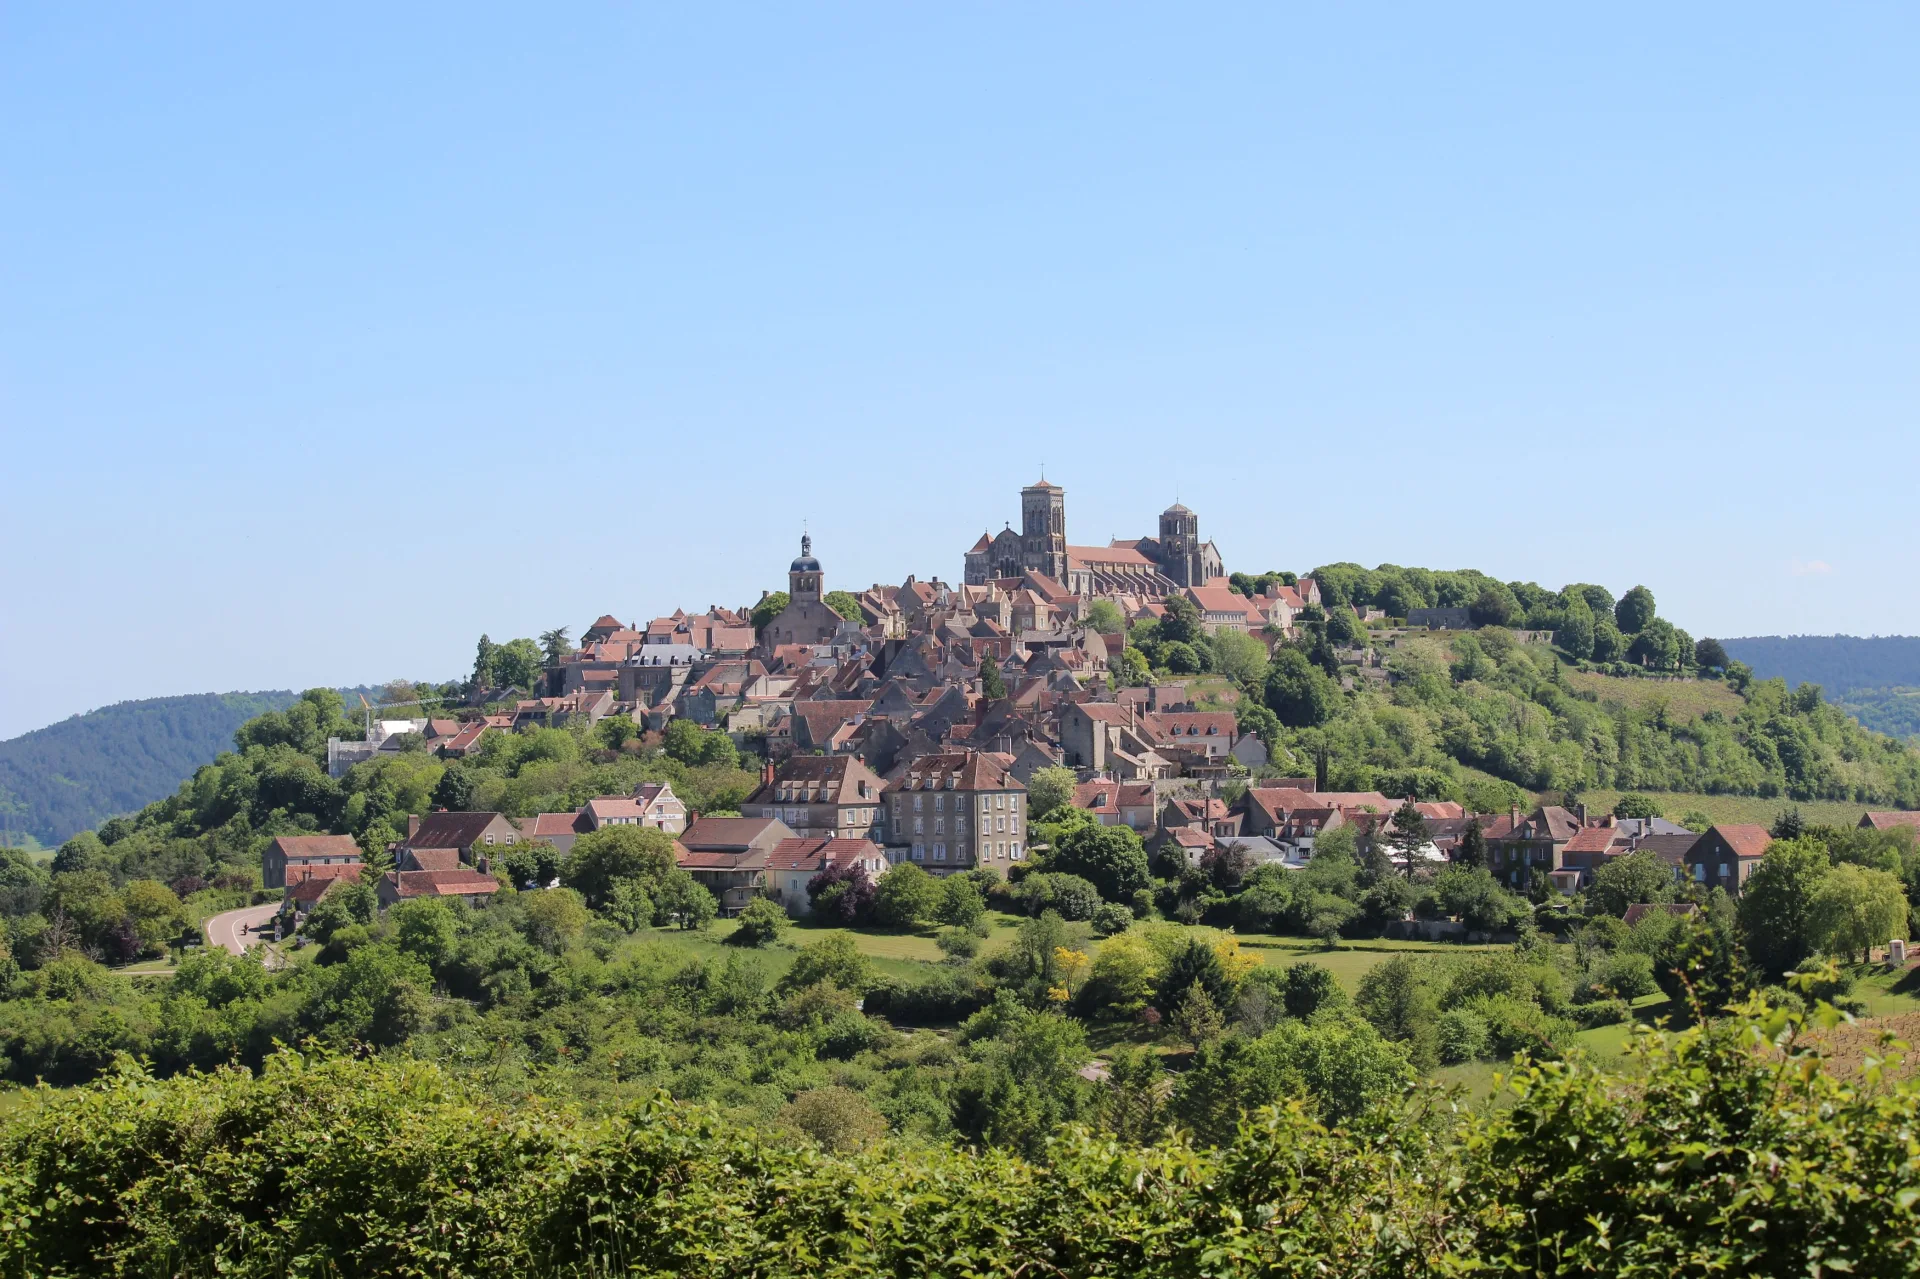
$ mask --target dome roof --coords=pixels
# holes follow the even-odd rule
[[[790,572],[794,573],[807,572],[821,572],[821,567],[817,559],[812,556],[810,535],[803,535],[800,556],[791,562]]]

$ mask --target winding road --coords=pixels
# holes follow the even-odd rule
[[[280,903],[275,902],[230,911],[210,917],[204,927],[211,945],[223,947],[235,955],[243,954],[249,946],[262,944],[271,938],[270,923],[280,909]],[[269,925],[264,932],[256,934],[252,930],[262,925]]]

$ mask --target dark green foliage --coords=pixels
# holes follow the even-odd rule
[[[857,597],[846,590],[838,590],[825,593],[821,601],[837,615],[843,619],[857,623],[862,622],[862,613]]]
[[[1760,972],[1773,981],[1796,969],[1816,951],[1817,940],[1812,919],[1816,887],[1832,865],[1826,846],[1813,838],[1781,838],[1772,843],[1750,875],[1739,899],[1738,917],[1748,955]]]
[[[1323,671],[1316,667],[1296,648],[1282,648],[1274,654],[1265,692],[1267,705],[1283,725],[1293,728],[1311,727],[1326,722],[1335,712],[1339,698],[1338,689]]]
[[[983,696],[990,701],[998,701],[1007,697],[1007,690],[996,660],[990,657],[981,663],[981,691]]]
[[[173,792],[182,779],[229,748],[237,728],[264,712],[282,710],[297,699],[290,691],[179,696],[117,703],[0,743],[0,802],[17,804],[9,819],[10,829],[31,834],[45,845],[56,844],[117,814],[132,812]]]
[[[1093,884],[1101,897],[1112,902],[1129,902],[1135,891],[1148,885],[1150,876],[1147,858],[1138,834],[1123,825],[1084,824],[1073,827],[1058,839],[1045,859],[1048,871],[1078,876]]]
[[[1622,634],[1635,635],[1642,631],[1656,617],[1656,605],[1652,593],[1643,586],[1635,586],[1620,598],[1614,609],[1615,624]]]
[[[785,591],[776,591],[768,594],[751,610],[750,623],[756,633],[762,630],[790,604],[790,594]]]
[[[727,938],[733,944],[752,947],[765,947],[777,941],[789,922],[785,913],[775,902],[765,898],[754,898],[737,917],[735,931]]]

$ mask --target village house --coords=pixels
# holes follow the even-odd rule
[[[791,916],[800,917],[811,908],[807,886],[814,876],[832,867],[855,865],[866,871],[870,878],[878,879],[889,864],[882,847],[865,838],[796,837],[780,841],[769,854],[766,863],[764,892]]]
[[[469,906],[482,906],[499,891],[500,885],[492,875],[463,868],[448,870],[395,870],[382,876],[375,891],[382,911],[401,901],[424,897],[457,899]]]
[[[324,869],[338,873],[324,875],[310,874],[287,885],[283,897],[283,911],[291,909],[296,925],[303,920],[319,902],[340,884],[359,884],[364,867],[359,865],[338,865],[314,870]]]
[[[1707,889],[1720,888],[1737,897],[1773,839],[1766,827],[1752,824],[1713,825],[1693,843],[1686,855],[1688,871],[1695,884]]]
[[[284,888],[302,878],[313,868],[358,865],[362,863],[361,850],[353,837],[345,835],[276,836],[262,852],[263,886],[269,889]]]
[[[1133,782],[1123,783],[1104,778],[1096,778],[1076,785],[1071,802],[1072,806],[1090,813],[1100,825],[1123,825],[1144,836],[1154,830],[1156,799],[1153,784]]]
[[[883,779],[859,759],[850,755],[825,756],[795,755],[776,766],[767,765],[761,787],[743,804],[743,811],[752,816],[779,819],[802,836],[862,840],[870,837],[882,810]]]
[[[495,812],[453,812],[437,810],[424,816],[409,816],[407,836],[395,845],[396,864],[400,864],[405,856],[418,851],[451,850],[463,864],[474,866],[493,849],[513,846],[523,838],[521,830],[502,814]]]
[[[611,796],[592,799],[580,810],[576,829],[578,833],[586,833],[612,826],[642,826],[676,835],[685,829],[687,814],[685,805],[673,792],[670,783],[642,783],[632,796]]]
[[[1025,787],[1010,771],[1009,757],[973,751],[951,751],[927,755],[898,766],[886,789],[888,854],[893,861],[912,860],[936,875],[980,866],[1004,868],[1025,858]]]
[[[777,819],[760,817],[732,818],[702,817],[692,821],[677,842],[676,864],[715,895],[725,916],[737,915],[766,885],[766,873],[771,852],[784,840],[795,838],[795,832]]]

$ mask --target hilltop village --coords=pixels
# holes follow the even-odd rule
[[[723,916],[766,896],[796,917],[808,912],[813,878],[856,869],[874,879],[903,862],[940,877],[981,870],[1013,876],[1034,851],[1029,787],[1043,770],[1064,801],[1105,826],[1124,826],[1162,866],[1305,867],[1325,833],[1347,827],[1361,848],[1385,847],[1397,818],[1396,856],[1408,879],[1455,861],[1462,845],[1512,893],[1572,897],[1609,864],[1644,848],[1662,858],[1678,882],[1737,893],[1772,839],[1757,825],[1687,826],[1660,816],[1588,812],[1584,806],[1509,803],[1492,812],[1416,790],[1330,789],[1325,762],[1281,746],[1275,715],[1221,675],[1176,676],[1183,647],[1244,648],[1261,664],[1311,635],[1346,637],[1340,687],[1388,682],[1378,651],[1352,634],[1387,621],[1380,607],[1327,606],[1313,576],[1229,576],[1194,512],[1177,503],[1160,514],[1157,535],[1092,547],[1067,541],[1065,490],[1043,479],[1021,491],[1021,528],[983,536],[965,552],[961,583],[927,580],[836,591],[808,536],[787,568],[787,586],[750,608],[676,612],[642,623],[601,615],[573,643],[554,632],[519,690],[487,680],[511,665],[482,651],[467,700],[482,709],[396,720],[369,715],[363,740],[329,740],[328,771],[336,778],[380,753],[422,748],[451,761],[474,754],[490,734],[631,721],[630,751],[678,735],[685,758],[709,753],[695,735],[725,736],[728,755],[758,766],[761,783],[735,811],[697,813],[666,782],[592,799],[573,810],[526,815],[440,811],[412,817],[379,889],[383,903],[417,895],[456,895],[476,904],[496,890],[498,852],[534,841],[564,855],[578,837],[611,825],[641,825],[673,835],[676,863],[711,891]],[[266,851],[265,880],[304,914],[335,879],[358,880],[362,849],[343,835],[282,837]],[[1419,606],[1388,628],[1473,628],[1475,608]],[[1466,936],[1461,921],[1413,921],[1410,935]],[[1157,637],[1159,675],[1128,639],[1144,626]]]

